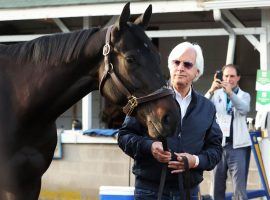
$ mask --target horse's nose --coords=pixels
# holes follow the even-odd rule
[[[170,121],[171,116],[169,114],[165,114],[162,119],[162,124],[165,126],[170,126],[170,123],[171,119]]]
[[[167,134],[165,135],[169,136],[174,134],[176,129],[178,125],[177,118],[178,120],[178,116],[176,116],[172,113],[168,113],[164,115],[161,120],[162,125],[164,129],[164,133],[162,134]]]

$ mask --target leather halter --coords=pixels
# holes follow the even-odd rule
[[[107,30],[106,35],[105,44],[103,48],[103,52],[104,58],[105,67],[99,86],[99,90],[102,96],[103,96],[103,88],[106,81],[109,77],[111,77],[114,83],[121,93],[125,95],[127,99],[127,103],[123,108],[123,112],[127,115],[131,115],[133,111],[139,104],[144,103],[158,99],[169,95],[173,95],[173,91],[170,89],[164,86],[157,90],[147,95],[141,97],[137,97],[131,94],[114,72],[114,67],[112,63],[110,61],[110,53],[112,49],[111,44],[110,46],[111,31],[113,26],[109,26]]]

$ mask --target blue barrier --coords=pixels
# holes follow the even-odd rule
[[[251,199],[261,197],[267,196],[266,191],[264,189],[260,189],[258,190],[248,190],[247,193],[248,199]],[[234,193],[230,192],[227,192],[225,198],[225,200],[232,200],[232,194]]]
[[[261,137],[261,132],[259,131],[251,131],[250,134],[252,145],[251,147],[258,170],[262,185],[263,188],[262,189],[254,190],[248,190],[247,193],[248,199],[251,199],[261,197],[265,197],[268,199],[266,200],[270,200],[270,189],[268,183],[264,166],[262,158],[261,153],[258,142],[258,137]],[[231,200],[232,198],[232,194],[231,192],[227,192],[225,198],[225,200]]]
[[[116,186],[100,186],[100,190],[99,194],[100,196],[99,200],[133,200],[134,198],[134,187]]]

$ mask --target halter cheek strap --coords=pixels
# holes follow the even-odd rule
[[[110,38],[112,27],[113,26],[109,26],[106,33],[105,44],[103,47],[103,51],[104,61],[105,65],[103,74],[101,80],[99,84],[99,90],[102,96],[103,96],[103,90],[102,90],[104,86],[106,80],[108,76],[110,69],[109,59],[109,54],[111,50],[110,42]],[[111,66],[112,68],[114,67],[112,66]]]
[[[105,67],[99,86],[99,90],[102,96],[103,96],[103,91],[104,85],[106,81],[109,77],[113,80],[113,82],[119,90],[127,99],[127,103],[123,108],[123,112],[127,115],[131,115],[134,109],[140,104],[155,100],[166,96],[172,95],[174,94],[172,90],[164,86],[157,90],[145,96],[139,97],[132,95],[117,76],[114,71],[114,67],[112,63],[110,61],[110,53],[112,48],[111,47],[110,43],[111,31],[113,26],[108,27],[106,34],[105,43],[105,44],[103,48],[103,52],[104,58]]]

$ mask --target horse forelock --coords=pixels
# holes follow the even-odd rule
[[[153,52],[154,53],[159,55],[159,53],[157,47],[152,43],[151,39],[147,36],[143,27],[137,25],[132,23],[128,23],[129,30],[130,36],[134,39],[129,39],[127,40],[132,41],[125,44],[132,44],[132,42],[136,45],[137,46],[145,46],[142,48],[145,48]]]
[[[144,29],[142,29],[144,28],[134,24],[131,24],[129,25],[130,29],[130,30],[132,33],[138,40],[148,44],[148,45],[152,44],[150,39],[149,38],[146,34]]]
[[[5,46],[5,47],[1,53],[8,55],[16,59],[18,63],[24,63],[29,62],[38,63],[42,63],[56,66],[60,63],[70,63],[73,59],[77,59],[82,51],[85,44],[89,37],[99,30],[99,28],[93,28],[91,29],[76,31],[69,33],[64,33],[54,34],[49,36],[45,36],[26,42],[13,45],[9,45]]]

